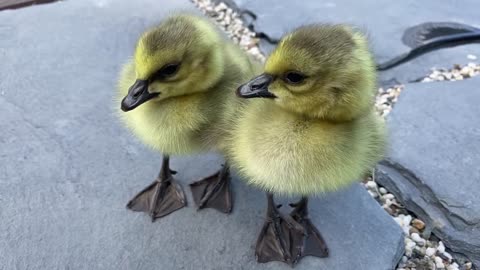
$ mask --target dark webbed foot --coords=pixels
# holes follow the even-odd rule
[[[314,256],[322,258],[328,257],[329,252],[326,244],[323,238],[320,233],[316,228],[308,217],[308,200],[306,197],[301,199],[298,203],[289,205],[295,208],[289,215],[297,222],[303,226],[305,233],[301,239],[299,244],[301,247],[300,252],[297,257],[295,262],[306,256]]]
[[[291,217],[282,215],[274,204],[273,195],[267,193],[268,199],[267,217],[259,236],[257,240],[255,253],[258,262],[263,263],[273,261],[280,261],[292,265],[296,262],[296,258],[299,256],[300,248],[299,244],[304,234],[302,226]]]
[[[212,175],[190,184],[191,189],[193,198],[199,210],[205,208],[213,208],[225,213],[230,213],[232,210],[232,197],[230,187],[230,180],[229,167],[226,163],[221,170]]]
[[[155,181],[140,192],[131,200],[128,202],[127,206],[130,210],[144,212],[148,213],[152,219],[152,223],[156,219],[167,215],[177,210],[182,208],[186,205],[186,201],[184,193],[180,185],[175,182],[172,175],[176,173],[169,168],[169,156],[164,156],[160,173],[158,177]]]

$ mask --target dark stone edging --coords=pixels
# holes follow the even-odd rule
[[[432,232],[450,248],[454,257],[462,262],[467,257],[477,268],[480,264],[480,235],[474,235],[468,232],[470,227],[476,227],[478,224],[468,224],[461,218],[448,210],[427,185],[410,171],[399,164],[388,160],[384,160],[377,166],[376,175],[376,181],[387,188],[408,210],[412,212],[426,223],[426,233]]]

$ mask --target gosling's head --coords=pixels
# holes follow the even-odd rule
[[[376,78],[375,67],[372,57],[368,49],[366,38],[360,33],[345,25],[325,25],[315,24],[302,27],[283,37],[279,44],[266,61],[264,74],[243,85],[236,91],[240,97],[249,98],[256,97],[271,98],[274,103],[286,110],[312,118],[321,118],[336,121],[349,121],[372,106]]]
[[[134,55],[134,61],[136,76],[136,81],[130,88],[127,95],[122,101],[121,107],[123,111],[129,111],[148,101],[152,102],[206,91],[219,80],[223,72],[223,59],[221,51],[222,38],[213,25],[205,19],[197,16],[183,14],[170,17],[157,26],[149,30],[142,35],[137,43]]]

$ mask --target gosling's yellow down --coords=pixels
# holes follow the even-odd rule
[[[307,196],[336,190],[357,181],[382,157],[385,145],[385,132],[384,121],[374,112],[374,97],[376,82],[375,65],[365,37],[352,27],[341,25],[327,25],[315,24],[301,27],[283,37],[266,62],[263,74],[238,88],[237,95],[243,98],[251,98],[238,117],[233,128],[228,155],[233,167],[237,168],[248,182],[268,192],[268,218],[257,241],[256,254],[259,262],[278,260],[294,265],[301,257],[309,255],[324,257],[328,255],[328,250],[320,234],[307,217]],[[272,193],[303,196],[301,201],[292,205],[294,209],[289,216],[281,216],[274,204]]]
[[[181,186],[174,181],[169,165],[169,155],[183,155],[218,149],[223,130],[217,128],[219,122],[223,122],[222,116],[229,99],[234,99],[236,86],[254,75],[252,62],[239,48],[225,39],[207,19],[189,14],[178,14],[168,18],[155,27],[142,34],[137,43],[133,57],[124,67],[119,79],[118,96],[123,112],[119,110],[119,116],[130,130],[144,143],[164,155],[160,173],[157,179],[132,199],[127,206],[130,210],[147,212],[155,220],[185,206],[186,200]],[[231,212],[232,205],[229,187],[228,167],[226,164],[220,172],[190,185],[198,208],[212,207],[224,212]]]

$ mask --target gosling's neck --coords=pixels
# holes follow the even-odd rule
[[[227,62],[225,61],[226,57],[226,47],[222,42],[210,51],[208,58],[208,62],[204,63],[200,63],[197,68],[203,68],[207,67],[208,71],[206,75],[198,81],[188,86],[190,92],[185,96],[192,95],[201,95],[206,93],[213,89],[217,86],[224,76],[226,69]]]
[[[339,123],[353,121],[372,111],[374,107],[375,88],[373,83],[370,80],[362,81],[358,81],[356,85],[351,84],[350,88],[346,88],[335,97],[337,98],[328,102],[328,104],[316,106],[312,111],[307,113],[306,116],[313,119]]]
[[[315,109],[309,110],[300,107],[292,109],[279,106],[274,101],[266,100],[269,104],[272,111],[279,113],[279,112],[290,115],[290,116],[303,121],[320,122],[341,123],[350,122],[362,117],[372,111],[374,107],[373,100],[370,102],[360,103],[334,104],[330,104],[326,106],[319,106]]]

